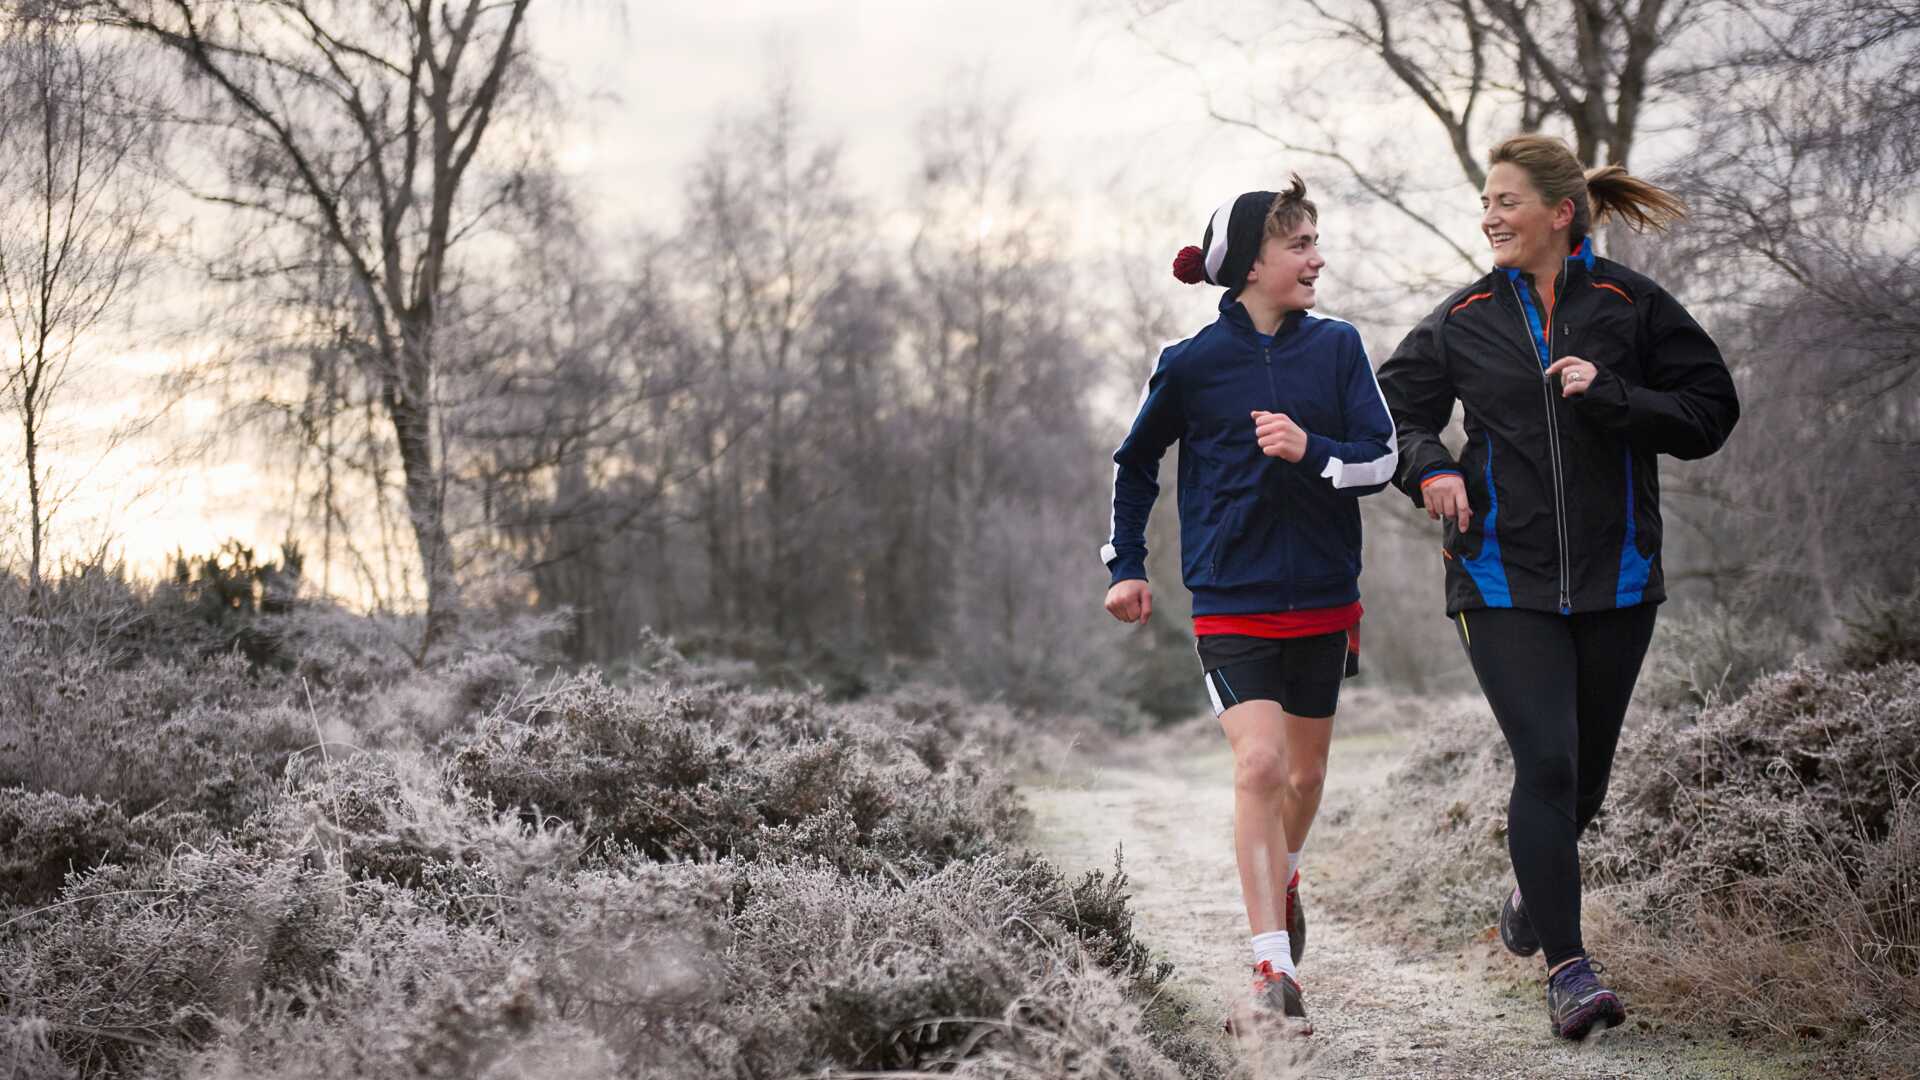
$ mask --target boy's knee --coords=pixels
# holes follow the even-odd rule
[[[1301,797],[1314,797],[1319,795],[1324,784],[1326,770],[1323,762],[1302,762],[1292,766],[1289,771],[1288,782],[1295,795]]]
[[[1240,750],[1235,757],[1235,785],[1239,791],[1259,795],[1272,795],[1285,785],[1287,778],[1284,759],[1276,748],[1265,746],[1254,746]]]

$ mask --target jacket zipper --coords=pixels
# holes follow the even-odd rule
[[[1567,552],[1569,541],[1567,536],[1562,457],[1556,410],[1553,401],[1551,379],[1542,366],[1541,381],[1544,407],[1549,428],[1550,460],[1554,491],[1558,568],[1559,608],[1563,615],[1571,613],[1570,592],[1570,576]],[[1509,277],[1517,302],[1521,304],[1520,319],[1529,355],[1538,363],[1538,350],[1524,312],[1525,299],[1520,295],[1518,281]],[[1548,367],[1554,361],[1552,336],[1543,322],[1543,332],[1546,342]],[[1556,277],[1556,297],[1561,294],[1565,266]]]
[[[1278,394],[1271,364],[1271,344],[1263,344],[1262,352],[1264,369],[1269,388],[1272,411],[1282,412],[1282,404]],[[1292,544],[1283,539],[1284,564],[1290,591],[1295,578]],[[1291,595],[1286,609],[1293,610],[1296,606]],[[1292,418],[1297,425],[1297,418]]]
[[[1263,365],[1272,403],[1272,411],[1279,411],[1277,388],[1272,374],[1270,345],[1263,344],[1262,351]],[[1230,534],[1219,544],[1215,545],[1210,557],[1210,565],[1213,577],[1217,580],[1220,548],[1235,538]],[[1291,576],[1291,553],[1289,548],[1288,553],[1288,572]]]

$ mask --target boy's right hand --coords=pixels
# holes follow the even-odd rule
[[[1129,579],[1113,584],[1108,591],[1105,601],[1105,609],[1118,620],[1124,623],[1146,624],[1152,609],[1151,587],[1147,581],[1139,579]]]
[[[1463,480],[1460,476],[1448,474],[1435,477],[1422,485],[1423,503],[1431,519],[1453,518],[1460,532],[1466,531],[1473,514]]]

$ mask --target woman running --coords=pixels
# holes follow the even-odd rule
[[[1495,270],[1449,297],[1410,333],[1378,375],[1399,435],[1398,486],[1443,525],[1447,610],[1515,761],[1507,844],[1518,885],[1503,902],[1501,940],[1519,956],[1545,950],[1547,1006],[1554,1034],[1571,1039],[1623,1022],[1626,1009],[1599,980],[1582,944],[1579,837],[1602,805],[1619,731],[1654,627],[1656,605],[1664,599],[1657,454],[1695,460],[1718,450],[1739,418],[1735,387],[1717,346],[1671,294],[1645,276],[1593,253],[1591,227],[1616,215],[1637,229],[1665,227],[1685,213],[1676,197],[1613,166],[1587,170],[1559,138],[1522,134],[1493,147],[1481,202]],[[1457,459],[1440,440],[1457,400],[1464,405],[1466,443]]]

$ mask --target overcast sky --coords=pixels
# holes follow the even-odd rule
[[[965,4],[871,0],[736,0],[667,4],[614,4],[564,0],[539,7],[533,40],[576,98],[600,94],[565,130],[560,160],[589,193],[597,219],[613,231],[628,223],[668,228],[677,220],[686,173],[722,113],[752,110],[777,69],[791,70],[814,135],[842,140],[849,178],[877,209],[902,205],[918,155],[914,135],[919,118],[975,78],[989,96],[1016,101],[1018,131],[1035,146],[1036,188],[1073,209],[1077,242],[1098,243],[1099,214],[1180,211],[1179,243],[1195,242],[1212,206],[1241,191],[1276,186],[1289,167],[1311,172],[1314,162],[1289,161],[1253,135],[1229,130],[1208,116],[1198,76],[1161,56],[1119,16],[1126,0],[973,0]],[[1218,40],[1216,25],[1266,8],[1240,0],[1187,0],[1147,24],[1153,41],[1176,44],[1183,56],[1207,56],[1207,80],[1229,99],[1236,81],[1302,63],[1268,33],[1240,46]]]

